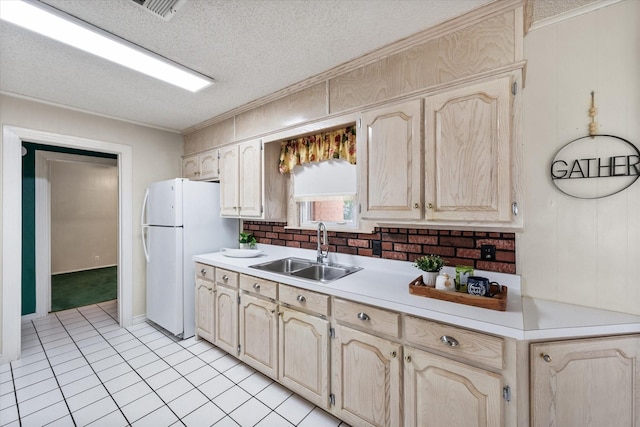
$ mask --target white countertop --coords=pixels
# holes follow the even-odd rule
[[[640,316],[530,298],[520,296],[520,276],[476,270],[474,274],[486,277],[508,287],[507,308],[505,312],[411,295],[408,289],[409,283],[421,275],[421,271],[408,262],[333,253],[328,256],[331,262],[362,267],[364,269],[329,283],[321,283],[256,269],[249,266],[292,256],[315,260],[316,251],[270,245],[257,245],[264,253],[254,258],[232,258],[218,252],[193,256],[195,261],[339,297],[488,333],[523,340],[530,340],[630,333],[640,333]],[[444,271],[455,277],[454,267],[445,267]]]

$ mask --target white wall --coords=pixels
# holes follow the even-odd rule
[[[557,150],[567,142],[588,134],[590,94],[594,90],[597,110],[598,133],[615,135],[627,139],[640,148],[640,15],[640,0],[626,0],[552,24],[532,29],[525,39],[524,51],[527,64],[524,98],[524,137],[525,231],[517,235],[517,269],[523,280],[523,293],[528,296],[636,314],[640,312],[640,180],[621,193],[605,198],[590,200],[575,199],[560,193],[549,179],[549,165]]]
[[[141,316],[146,312],[145,299],[146,266],[141,243],[141,231],[140,224],[141,204],[145,189],[150,183],[179,176],[181,172],[181,157],[183,150],[183,140],[179,134],[97,116],[5,95],[0,95],[0,125],[9,125],[24,128],[132,146],[132,178],[133,231],[133,316]],[[2,283],[2,286],[20,286],[20,283]]]
[[[74,160],[79,156],[69,156],[69,160],[59,161],[55,160],[49,161],[50,203],[51,221],[51,273],[56,274],[108,266],[117,265],[118,244],[118,167],[114,164],[101,164]]]

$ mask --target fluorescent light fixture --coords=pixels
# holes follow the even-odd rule
[[[0,18],[19,26],[111,61],[192,92],[196,92],[212,84],[213,80],[178,65],[105,32],[46,6],[37,6],[31,2],[12,0],[0,0]]]

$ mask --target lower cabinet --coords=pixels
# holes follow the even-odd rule
[[[212,342],[214,341],[214,319],[215,291],[213,282],[196,277],[195,283],[196,287],[196,337]]]
[[[394,427],[402,424],[401,396],[402,378],[402,345],[397,343],[343,326],[336,326],[332,349],[332,390],[335,402],[333,411],[338,417],[355,426],[377,426]]]
[[[241,297],[239,312],[239,358],[244,362],[268,376],[277,379],[278,369],[277,356],[278,320],[277,303],[244,293]]]
[[[531,363],[531,426],[640,426],[640,336],[635,336],[583,339],[532,344],[530,353]]]
[[[328,409],[329,405],[328,371],[329,363],[329,321],[316,316],[285,308],[281,308],[279,326],[279,380],[282,384],[321,408]]]
[[[410,427],[502,427],[502,380],[500,375],[410,347],[405,347],[404,370],[404,426]]]
[[[238,355],[238,290],[230,288],[217,284],[214,300],[214,316],[215,314],[214,329],[215,332],[213,344],[233,355]]]

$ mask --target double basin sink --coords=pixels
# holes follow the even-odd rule
[[[362,269],[361,267],[349,266],[331,263],[329,264],[323,264],[306,259],[291,257],[249,266],[251,268],[262,270],[284,275],[326,283],[336,280]]]

